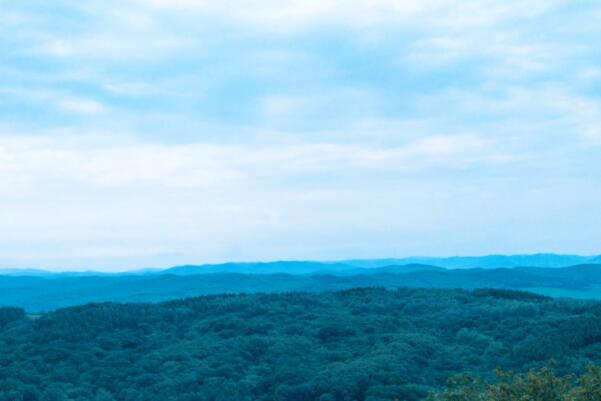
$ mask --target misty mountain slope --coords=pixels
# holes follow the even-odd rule
[[[123,276],[29,277],[0,276],[0,305],[24,307],[29,312],[47,311],[61,307],[108,301],[123,302],[154,302],[210,294],[313,292],[340,290],[362,287],[380,287],[392,289],[406,287],[437,288],[460,288],[469,289],[482,288],[527,289],[556,289],[582,293],[582,297],[597,297],[596,293],[588,294],[587,289],[601,284],[601,265],[584,265],[565,268],[465,269],[449,270],[423,265],[391,266],[383,268],[363,269],[360,273],[344,270],[335,274],[306,274],[302,275],[280,274],[256,274],[222,273],[183,275],[172,274]]]
[[[381,272],[394,270],[399,271],[457,269],[490,269],[529,266],[548,268],[566,267],[580,264],[591,263],[596,257],[575,255],[543,254],[534,254],[530,255],[493,255],[474,257],[452,257],[444,258],[422,257],[375,259],[346,260],[333,262],[303,261],[249,262],[200,265],[192,265],[178,266],[160,271],[150,272],[156,274],[166,274],[187,275],[221,273],[264,274],[339,274],[343,275]]]
[[[346,270],[340,270],[336,271],[326,270],[316,272],[311,274],[318,275],[334,275],[339,276],[362,275],[367,275],[384,273],[399,274],[409,273],[419,271],[438,271],[443,272],[448,270],[437,266],[422,264],[408,264],[406,265],[386,265],[381,267],[363,268],[356,267]]]
[[[414,257],[395,259],[384,259],[350,260],[342,261],[342,263],[348,264],[360,267],[379,267],[387,265],[424,264],[452,269],[485,268],[517,267],[521,266],[552,267],[566,267],[581,264],[601,262],[601,255],[597,258],[591,256],[552,254],[542,254],[512,255],[495,255],[479,256],[457,257]]]
[[[517,267],[515,270],[543,277],[547,277],[560,278],[568,280],[577,280],[596,283],[601,282],[601,264],[582,264],[584,265],[579,265],[562,268],[552,269],[536,267]]]
[[[236,263],[231,263],[204,265],[192,265],[178,266],[161,271],[160,274],[189,275],[203,274],[224,273],[259,274],[276,274],[280,273],[291,274],[309,274],[319,272],[334,272],[351,270],[357,267],[347,264],[334,262],[332,263],[307,261],[276,261],[278,262]]]
[[[575,265],[591,263],[601,263],[601,256],[591,256],[548,254],[532,254],[530,255],[494,255],[471,257],[449,257],[445,258],[427,257],[413,257],[397,259],[392,258],[384,259],[363,259],[325,262],[321,261],[286,261],[264,262],[234,262],[217,264],[189,265],[177,266],[165,269],[152,268],[116,273],[97,272],[92,270],[56,272],[34,269],[0,269],[0,275],[45,277],[116,276],[138,275],[138,276],[167,274],[182,275],[210,274],[217,273],[266,274],[341,274],[345,275],[357,273],[378,272],[373,269],[398,270],[473,269],[478,268],[487,269],[529,266],[536,267],[566,267]]]
[[[437,270],[441,271],[446,269],[436,266],[424,264],[418,264],[386,265],[368,268],[360,267],[349,264],[341,263],[290,261],[281,261],[277,262],[253,263],[230,263],[211,265],[192,265],[178,266],[154,273],[161,274],[186,275],[213,274],[222,273],[255,274],[280,274],[303,275],[314,275],[318,274],[335,275],[372,274],[389,272],[392,273],[403,273],[424,270]]]

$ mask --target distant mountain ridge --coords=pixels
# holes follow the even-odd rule
[[[0,306],[21,306],[31,313],[42,312],[62,307],[99,302],[154,302],[213,294],[312,292],[334,291],[353,288],[378,287],[393,289],[400,288],[459,288],[466,289],[489,288],[526,290],[552,296],[601,299],[601,264],[580,265],[562,268],[523,267],[490,269],[479,268],[471,269],[446,269],[434,266],[413,264],[401,266],[387,266],[380,268],[357,268],[332,272],[316,272],[309,274],[247,274],[228,272],[215,272],[204,274],[190,274],[186,270],[181,274],[149,274],[127,275],[80,276],[57,275],[53,276],[0,276]]]
[[[431,265],[451,269],[484,268],[495,268],[527,266],[552,268],[555,267],[566,267],[580,264],[593,263],[601,263],[601,256],[588,256],[564,254],[540,253],[538,254],[496,255],[455,257],[413,257],[394,259],[390,258],[386,259],[349,260],[341,261],[341,263],[364,267],[379,267],[385,265],[400,265],[417,263]]]
[[[307,261],[276,261],[274,262],[233,262],[221,264],[199,265],[200,266],[192,265],[177,266],[161,271],[165,274],[185,275],[202,274],[227,273],[256,274],[273,274],[277,273],[296,274],[307,274],[324,271],[333,272],[343,271],[355,268],[354,266],[336,262],[330,263]]]
[[[320,272],[339,274],[346,272],[362,272],[356,269],[389,268],[393,266],[429,266],[430,271],[435,268],[450,269],[472,269],[476,268],[487,269],[521,267],[526,266],[533,267],[554,268],[565,267],[589,263],[601,263],[601,256],[562,255],[540,253],[542,254],[518,255],[496,255],[461,257],[420,257],[373,259],[358,259],[327,262],[315,261],[286,261],[264,262],[245,262],[203,265],[190,265],[173,267],[162,271],[164,273],[180,275],[220,273],[267,274],[285,273],[290,274],[314,274]]]
[[[160,273],[166,274],[183,275],[214,274],[223,273],[252,274],[276,274],[309,275],[321,274],[342,275],[367,274],[390,272],[402,272],[404,273],[419,270],[445,270],[444,268],[423,264],[386,265],[368,268],[360,267],[354,265],[335,262],[331,263],[323,262],[282,261],[278,262],[252,263],[232,263],[196,266],[192,265],[179,266],[164,270]]]
[[[318,273],[339,274],[347,274],[351,272],[362,273],[359,269],[390,268],[390,266],[406,266],[417,265],[448,269],[468,269],[479,268],[486,269],[520,267],[526,266],[531,267],[558,268],[590,263],[601,263],[601,256],[588,256],[541,253],[522,255],[497,255],[456,257],[416,257],[372,259],[357,259],[334,261],[284,261],[262,262],[233,262],[217,264],[191,265],[185,265],[162,269],[156,269],[148,268],[139,270],[116,273],[109,273],[93,271],[65,272],[54,272],[37,269],[0,269],[0,275],[26,276],[94,276],[150,275],[163,274],[186,275],[224,273],[259,274],[314,274]]]

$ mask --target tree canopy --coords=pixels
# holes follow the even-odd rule
[[[313,294],[304,293],[216,295],[152,304],[93,304],[63,309],[39,316],[26,315],[19,309],[0,309],[0,354],[0,401],[108,401],[375,401],[394,400],[417,401],[442,388],[449,377],[464,372],[492,381],[495,367],[522,372],[543,367],[550,358],[555,358],[557,375],[584,373],[587,366],[601,363],[601,304],[592,301],[558,300],[519,291],[408,289],[391,290],[366,288]],[[452,400],[442,393],[435,400]]]
[[[467,374],[459,375],[450,379],[447,388],[439,392],[430,395],[425,401],[556,401],[601,401],[601,368],[594,366],[589,366],[587,371],[579,376],[567,375],[559,377],[548,367],[517,374],[513,372],[496,371],[496,380],[492,383],[479,379]]]

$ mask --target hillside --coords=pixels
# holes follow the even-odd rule
[[[484,269],[507,268],[526,266],[549,268],[569,267],[575,265],[591,263],[601,263],[601,257],[555,254],[530,254],[528,255],[496,255],[461,257],[419,257],[376,259],[360,259],[329,262],[307,261],[284,261],[253,263],[232,263],[178,266],[161,271],[160,273],[187,275],[219,273],[264,274],[314,274],[318,273],[339,274],[359,269],[372,268],[382,268],[392,266],[408,266],[412,265],[431,266],[431,268],[458,269],[469,269],[480,268]]]
[[[497,255],[456,257],[414,257],[400,258],[344,260],[327,262],[321,261],[285,261],[259,262],[234,262],[215,264],[188,265],[176,266],[164,269],[150,268],[114,273],[101,272],[90,270],[53,272],[46,270],[32,269],[0,268],[0,276],[70,277],[95,276],[154,275],[172,274],[177,275],[190,275],[224,273],[255,274],[292,274],[296,275],[313,274],[347,274],[354,272],[361,272],[365,269],[384,268],[399,266],[428,266],[432,269],[487,269],[520,267],[527,266],[547,268],[557,268],[583,264],[601,264],[601,256],[591,256],[556,254],[527,254],[525,255]]]
[[[322,272],[335,273],[335,272],[351,270],[357,268],[351,264],[337,263],[329,263],[306,261],[279,261],[277,262],[253,263],[232,263],[201,265],[200,266],[192,265],[178,266],[161,271],[162,274],[187,275],[225,273],[254,274],[308,274]]]
[[[408,264],[384,264],[376,266],[363,267],[349,263],[335,262],[331,263],[321,262],[285,261],[279,262],[253,263],[227,263],[223,264],[195,266],[195,265],[178,266],[154,273],[162,274],[185,275],[214,274],[234,273],[241,274],[277,274],[300,275],[338,275],[371,274],[388,272],[395,273],[404,273],[422,270],[446,270],[437,266],[425,264],[412,263]]]
[[[155,302],[209,294],[264,293],[278,293],[299,291],[310,292],[341,290],[362,287],[382,287],[392,289],[406,287],[431,288],[496,288],[530,290],[549,295],[585,298],[601,298],[601,265],[583,265],[564,268],[464,269],[450,270],[424,265],[390,266],[379,268],[341,270],[336,273],[295,275],[287,274],[254,274],[220,273],[188,275],[158,274],[122,276],[69,276],[35,277],[0,276],[0,306],[19,306],[31,313],[47,311],[62,307],[73,306],[93,302]]]
[[[314,294],[292,293],[202,297],[156,304],[96,304],[64,309],[31,319],[17,309],[0,309],[0,393],[6,400],[51,401],[293,401],[326,400],[349,401],[420,400],[457,372],[468,371],[485,377],[496,367],[521,371],[543,365],[552,357],[556,359],[558,372],[581,372],[586,364],[601,362],[601,304],[595,302],[559,301],[528,293],[497,290],[442,290],[406,289],[395,291],[379,289],[358,289],[342,292]]]

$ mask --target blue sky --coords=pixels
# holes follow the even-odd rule
[[[601,5],[596,1],[526,0],[518,1],[382,0],[228,1],[174,0],[0,1],[0,267],[120,270],[139,267],[238,260],[323,259],[545,252],[601,254]]]

